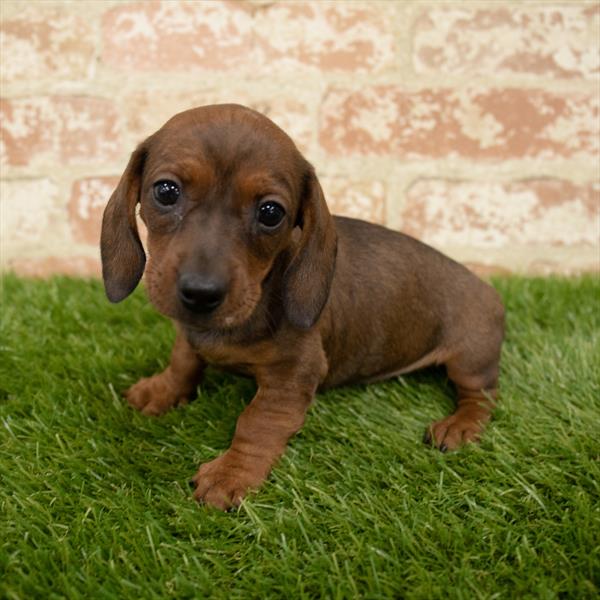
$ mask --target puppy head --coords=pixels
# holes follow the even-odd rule
[[[309,328],[316,322],[327,300],[334,269],[336,246],[335,229],[314,170],[298,151],[289,137],[266,117],[249,109],[235,105],[214,105],[179,113],[137,148],[105,210],[102,225],[101,250],[105,288],[110,301],[117,302],[131,294],[144,272],[145,256],[137,231],[135,218],[136,204],[141,203],[140,214],[147,227],[149,260],[146,269],[146,282],[150,299],[161,312],[190,326],[203,329],[229,329],[241,325],[249,319],[261,300],[267,279],[274,270],[284,273],[276,293],[281,298],[286,318],[296,327]]]

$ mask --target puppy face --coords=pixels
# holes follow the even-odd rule
[[[146,271],[147,288],[151,299],[161,312],[180,321],[197,327],[226,328],[238,326],[249,318],[261,297],[262,283],[273,267],[273,263],[283,250],[291,246],[291,235],[298,212],[303,174],[301,160],[293,144],[273,128],[266,136],[256,129],[256,123],[249,119],[226,121],[220,113],[200,126],[186,116],[173,119],[149,141],[140,194],[141,216],[148,228],[148,247],[150,258]]]
[[[110,299],[117,301],[132,291],[144,268],[144,258],[135,227],[135,206],[139,201],[141,217],[147,226],[149,259],[146,269],[147,288],[151,301],[164,314],[191,327],[202,329],[227,329],[239,326],[250,318],[262,296],[265,281],[276,267],[286,274],[281,295],[290,319],[305,327],[314,323],[327,297],[335,254],[335,231],[312,167],[302,157],[289,137],[264,116],[235,104],[200,108],[176,115],[136,150],[105,212],[101,244],[105,284]],[[308,276],[314,279],[315,291],[305,290],[296,280]]]

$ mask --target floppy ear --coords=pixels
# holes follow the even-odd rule
[[[136,287],[144,271],[146,257],[138,233],[135,213],[136,205],[139,200],[142,174],[146,153],[145,147],[140,146],[133,153],[123,174],[104,211],[102,224],[100,248],[101,248],[102,272],[106,294],[111,302],[119,302],[128,296]]]
[[[326,204],[322,190],[313,168],[310,166],[305,176],[301,203],[297,222],[301,229],[301,235],[297,250],[284,274],[284,288],[283,292],[284,308],[287,319],[295,326],[302,329],[308,329],[317,321],[327,301],[334,272],[337,246],[337,237],[333,220]]]

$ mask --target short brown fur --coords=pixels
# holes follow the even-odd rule
[[[499,360],[504,328],[504,311],[497,293],[462,266],[411,237],[369,223],[330,215],[317,176],[287,135],[264,116],[236,104],[200,107],[177,115],[136,149],[104,213],[101,244],[105,288],[111,301],[119,301],[133,291],[145,269],[148,295],[158,310],[175,321],[177,336],[169,365],[162,373],[141,380],[125,393],[130,404],[145,414],[157,415],[192,398],[207,363],[256,378],[258,393],[239,417],[231,447],[223,455],[201,466],[193,480],[196,499],[224,509],[237,505],[248,491],[259,487],[285,449],[288,440],[301,428],[317,389],[348,383],[374,381],[434,364],[444,364],[459,393],[456,413],[429,427],[425,440],[445,451],[479,439],[497,398]],[[220,305],[210,312],[192,312],[180,300],[183,275],[221,282],[226,291]],[[273,231],[264,231],[257,221],[257,206],[266,198],[272,198],[285,209],[285,218]],[[182,192],[175,206],[159,207],[152,188],[160,180],[175,181]],[[148,230],[148,264],[139,240],[135,220],[136,203]]]

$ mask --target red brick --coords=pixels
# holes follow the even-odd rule
[[[599,148],[599,99],[597,94],[575,93],[558,94],[536,89],[509,89],[471,88],[465,90],[429,89],[412,92],[395,86],[376,86],[359,91],[337,88],[329,91],[322,106],[319,138],[324,150],[333,155],[392,155],[411,159],[457,157],[498,160],[529,158],[576,158],[597,160]]]
[[[48,127],[47,110],[44,102],[39,99],[33,99],[0,100],[0,135],[2,142],[0,146],[0,164],[21,166],[27,164],[39,155],[52,152],[54,143],[52,127]]]
[[[39,2],[35,7],[23,2],[17,17],[4,19],[0,24],[0,56],[2,56],[2,79],[6,82],[17,82],[27,79],[33,81],[42,78],[80,79],[89,75],[94,57],[94,47],[91,24],[72,14],[65,14],[59,10],[45,10]]]
[[[389,5],[359,5],[349,2],[279,2],[270,4],[257,14],[256,36],[261,58],[267,69],[284,69],[292,72],[309,66],[324,71],[349,71],[353,73],[379,71],[393,63],[395,46],[389,17],[385,10]]]
[[[5,165],[22,166],[46,160],[50,164],[76,164],[103,161],[118,156],[121,150],[119,136],[118,115],[111,101],[102,98],[58,96],[45,97],[4,99],[0,99],[0,131],[3,143],[0,152],[0,162]]]
[[[107,202],[118,183],[120,177],[92,177],[78,180],[73,184],[68,208],[71,228],[75,241],[93,245],[99,244],[102,215]]]
[[[118,68],[165,71],[159,78],[168,84],[169,72],[175,70],[200,69],[215,70],[230,69],[253,65],[252,22],[251,6],[244,3],[212,1],[191,3],[169,2],[146,2],[119,4],[105,13],[102,26],[103,48],[102,59],[107,65]]]
[[[565,246],[589,245],[597,246],[599,239],[598,209],[600,205],[600,184],[576,185],[567,181],[555,179],[541,179],[502,183],[493,183],[477,181],[451,181],[433,179],[417,181],[408,191],[405,208],[401,216],[401,227],[403,231],[438,247],[466,246],[477,248],[500,248],[512,245]]]
[[[519,7],[486,6],[472,8],[463,3],[454,7],[434,6],[424,11],[417,20],[414,28],[413,61],[417,73],[434,74],[504,75],[523,74],[557,78],[594,78],[600,73],[600,6],[583,4],[572,6],[535,4]]]

